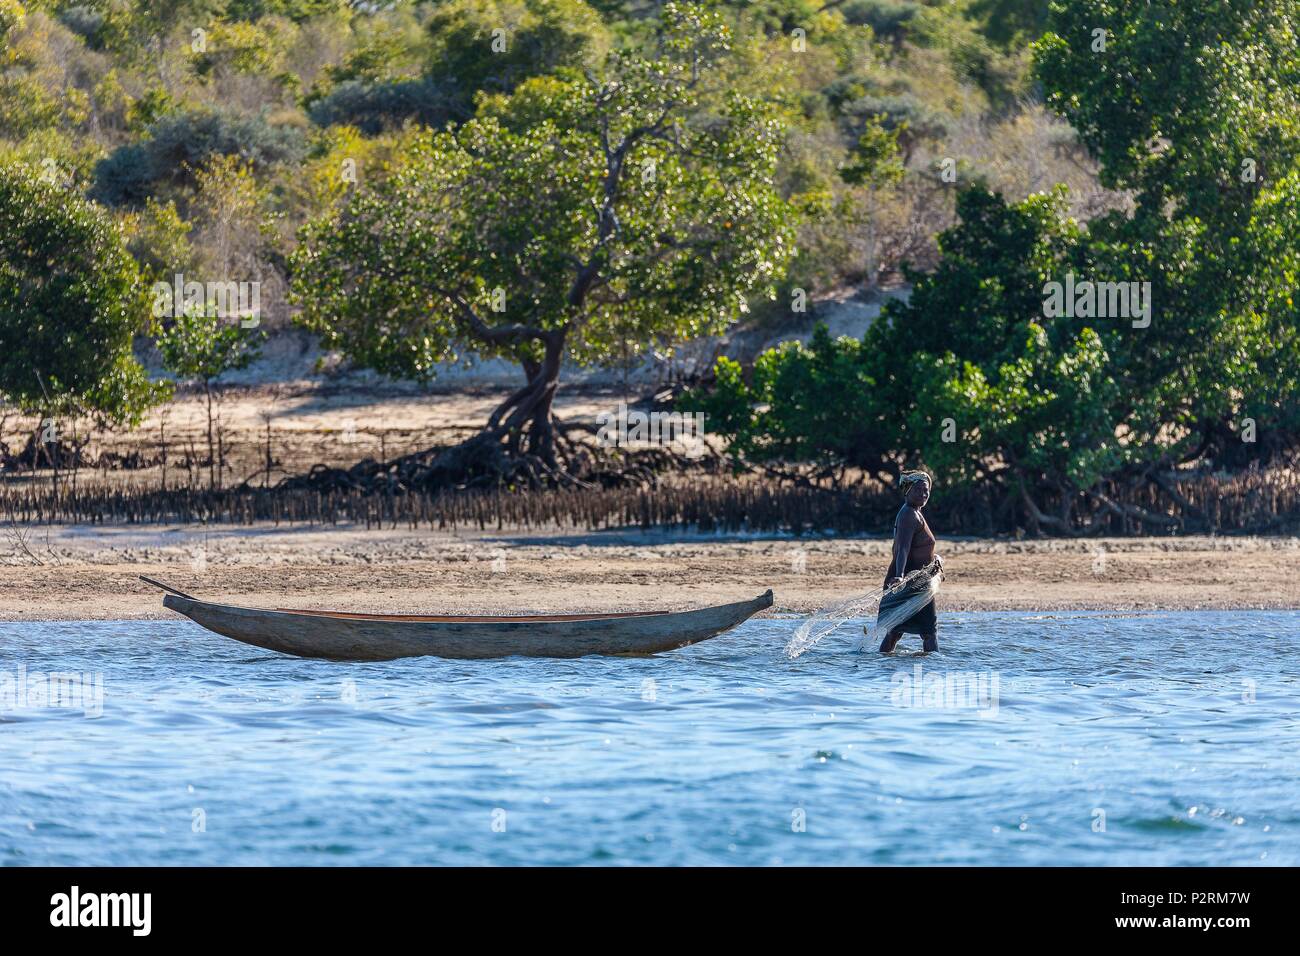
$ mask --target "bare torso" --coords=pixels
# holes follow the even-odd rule
[[[900,510],[895,522],[893,552],[890,566],[886,576],[887,581],[898,575],[899,556],[902,552],[906,554],[903,574],[925,567],[933,560],[936,540],[920,510],[906,504]]]

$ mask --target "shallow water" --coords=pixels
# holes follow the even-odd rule
[[[756,620],[709,642],[652,658],[457,662],[426,658],[372,665],[295,660],[241,645],[182,621],[0,624],[0,864],[181,864],[1300,864],[1300,689],[1296,677],[1300,614],[1293,612],[1106,614],[942,613],[942,654],[921,657],[911,635],[895,657],[847,653],[854,632],[848,625],[793,662],[782,653],[798,620]],[[102,713],[96,716],[93,677],[78,707],[14,706],[18,682],[55,670],[102,675]]]

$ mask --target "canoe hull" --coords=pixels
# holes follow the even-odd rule
[[[484,621],[433,621],[345,617],[216,604],[174,594],[164,595],[163,604],[211,631],[251,645],[295,656],[335,660],[376,661],[418,656],[433,656],[458,659],[479,659],[518,656],[569,658],[591,655],[639,655],[674,649],[711,638],[732,628],[773,603],[771,590],[752,600],[682,612],[560,621]]]

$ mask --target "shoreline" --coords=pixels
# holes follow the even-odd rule
[[[209,527],[73,526],[29,529],[26,554],[12,541],[0,542],[0,621],[174,619],[155,589],[137,578],[141,573],[206,599],[253,605],[398,613],[549,613],[660,608],[675,610],[749,598],[771,586],[777,599],[766,615],[803,614],[879,587],[891,546],[887,539],[704,535],[658,531],[504,532],[377,531],[354,527]],[[1171,610],[1300,609],[1300,537],[1200,537],[1176,538],[1052,539],[939,539],[947,576],[939,598],[940,614],[967,611],[1162,611]]]

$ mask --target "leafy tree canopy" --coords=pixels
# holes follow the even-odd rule
[[[716,331],[740,312],[747,296],[774,280],[791,249],[789,211],[771,186],[781,131],[755,102],[731,96],[711,115],[697,115],[702,73],[729,45],[727,33],[707,12],[669,4],[665,10],[664,56],[651,60],[630,52],[612,54],[603,77],[562,77],[531,80],[511,96],[486,103],[483,114],[457,130],[421,136],[401,171],[374,189],[357,192],[340,218],[311,225],[294,266],[306,322],[358,361],[389,373],[426,378],[463,348],[485,356],[541,357],[537,350],[557,333],[581,363],[607,358],[621,335],[647,343]]]
[[[25,408],[56,412],[90,411],[112,421],[135,421],[149,403],[161,397],[131,355],[132,335],[140,329],[145,312],[138,269],[124,245],[120,232],[103,210],[39,176],[30,168],[0,163],[0,396]]]
[[[358,363],[391,374],[429,380],[439,364],[469,352],[521,362],[529,383],[493,413],[481,445],[503,439],[514,452],[524,443],[550,469],[556,465],[549,408],[564,360],[588,363],[721,330],[743,310],[749,297],[773,285],[793,251],[793,214],[772,184],[783,131],[759,101],[708,86],[713,66],[728,55],[732,36],[718,16],[704,8],[668,3],[653,56],[625,49],[610,54],[602,71],[531,79],[510,94],[485,99],[479,116],[457,129],[419,136],[396,174],[346,200],[341,214],[306,228],[293,267],[304,323]]]

